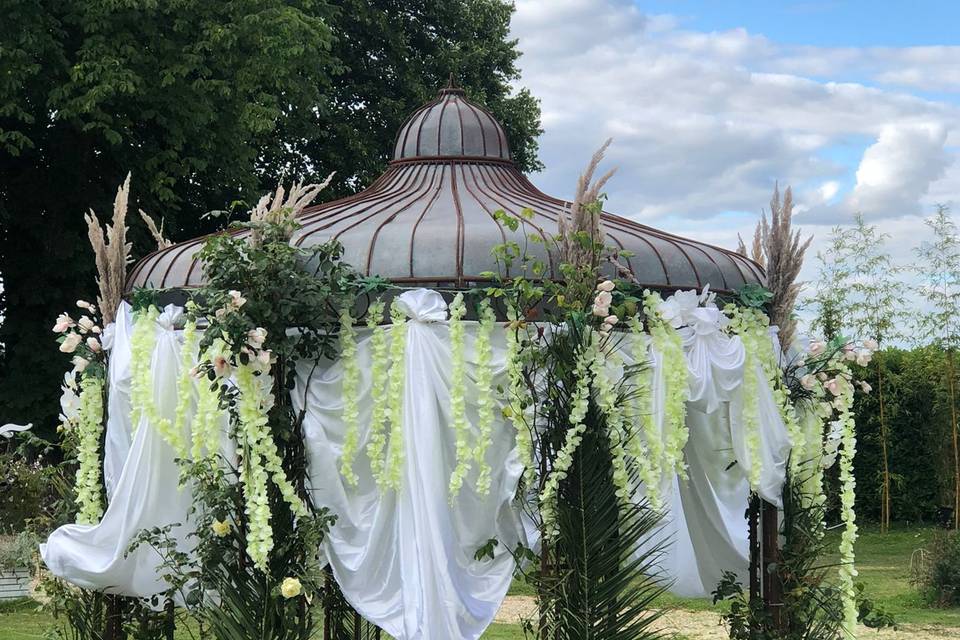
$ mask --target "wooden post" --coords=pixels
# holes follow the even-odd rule
[[[122,640],[125,636],[123,629],[123,624],[122,603],[121,596],[115,595],[106,595],[106,604],[105,623],[103,635],[103,640]]]
[[[779,509],[773,505],[762,499],[761,504],[761,542],[762,546],[761,579],[764,604],[775,629],[782,629],[784,622],[782,613],[783,603],[782,587],[776,567],[779,562]]]
[[[164,610],[164,640],[174,640],[176,624],[175,611],[175,603],[171,596],[166,599]]]
[[[750,600],[754,602],[759,601],[762,596],[760,584],[760,553],[759,522],[759,498],[755,494],[751,494],[747,513],[749,538],[749,594]]]

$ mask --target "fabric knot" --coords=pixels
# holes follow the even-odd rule
[[[442,322],[447,319],[448,307],[441,294],[432,290],[422,288],[404,292],[397,298],[396,302],[401,311],[411,320],[419,322]]]
[[[169,331],[173,331],[183,318],[184,313],[182,308],[172,304],[165,306],[163,311],[157,319],[157,324]]]

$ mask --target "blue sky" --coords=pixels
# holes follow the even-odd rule
[[[957,27],[960,22],[960,3],[947,1],[914,0],[909,2],[884,0],[870,2],[865,0],[836,2],[811,0],[807,2],[761,1],[644,1],[635,3],[641,10],[650,13],[676,15],[688,28],[704,31],[721,31],[739,28],[762,34],[781,43],[822,46],[891,46],[900,47],[909,46],[954,44],[957,40]]]
[[[541,157],[547,168],[533,180],[547,192],[569,197],[585,160],[607,136],[614,139],[607,161],[619,169],[609,188],[609,209],[660,228],[733,248],[739,235],[750,235],[776,184],[792,186],[797,204],[796,223],[815,238],[812,254],[823,247],[832,226],[850,224],[857,211],[891,237],[890,250],[901,263],[911,262],[913,247],[924,239],[923,219],[939,204],[960,205],[960,69],[960,2],[766,2],[631,0],[518,0],[512,28],[522,52],[520,82],[541,99],[545,132],[541,138]],[[816,262],[809,259],[804,278],[815,277]]]

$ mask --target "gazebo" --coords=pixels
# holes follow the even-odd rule
[[[343,260],[362,273],[390,280],[407,316],[407,343],[422,346],[405,354],[409,385],[421,395],[405,395],[406,460],[402,488],[388,496],[378,491],[366,460],[355,463],[360,484],[348,487],[339,471],[348,426],[343,415],[343,363],[330,363],[317,379],[297,381],[306,388],[294,401],[303,414],[314,499],[340,516],[323,548],[347,601],[367,619],[399,638],[477,637],[493,618],[513,575],[514,559],[503,546],[486,565],[473,560],[474,551],[488,539],[537,545],[537,535],[512,504],[522,470],[507,419],[498,416],[486,459],[493,471],[493,489],[485,496],[466,488],[463,500],[451,505],[446,492],[452,447],[449,410],[447,304],[453,292],[485,283],[499,267],[491,251],[503,243],[533,235],[551,238],[569,203],[539,191],[513,164],[504,128],[490,113],[451,84],[412,114],[397,134],[389,167],[370,186],[354,195],[304,209],[291,243],[307,247],[335,239],[343,245]],[[725,382],[760,364],[746,360],[740,338],[722,333],[722,312],[704,300],[676,313],[688,359],[690,387],[685,393],[690,439],[684,450],[687,479],[671,473],[661,479],[670,516],[662,534],[675,540],[665,565],[680,593],[706,595],[726,568],[746,577],[749,560],[758,558],[758,537],[743,518],[751,490],[750,467],[758,468],[754,489],[770,504],[778,503],[790,442],[766,382],[761,374],[759,448],[749,448],[737,409],[743,405],[742,390]],[[171,491],[177,472],[173,453],[143,414],[134,426],[129,415],[130,338],[134,321],[128,307],[119,312],[110,375],[111,414],[107,426],[104,471],[110,505],[99,525],[70,525],[54,532],[44,550],[44,559],[54,573],[87,588],[146,597],[163,590],[148,550],[124,553],[137,530],[185,521],[191,498],[188,488]],[[638,284],[665,295],[693,289],[732,294],[748,285],[764,285],[764,272],[756,263],[732,251],[673,235],[610,213],[601,214],[607,245],[620,249]],[[204,268],[198,256],[204,237],[157,250],[136,263],[127,281],[128,292],[143,288],[171,291],[188,290],[204,284]],[[180,356],[178,310],[169,306],[157,323],[153,371],[176,371]],[[377,398],[368,381],[375,363],[370,344],[376,328],[358,329],[359,423],[364,425]],[[490,369],[504,377],[509,348],[494,335]],[[561,277],[545,242],[527,246],[548,265],[547,276]],[[474,422],[477,397],[491,392],[471,385],[466,415]],[[665,393],[658,356],[652,356],[654,395]],[[768,554],[776,542],[776,509],[768,508]],[[515,232],[497,219],[500,209],[522,220]],[[418,539],[437,542],[428,553],[418,546]],[[174,412],[175,397],[155,402]],[[654,420],[662,420],[663,407],[653,402]],[[157,394],[172,393],[158,384]]]
[[[292,242],[303,247],[336,239],[344,246],[344,260],[368,275],[378,275],[400,286],[428,286],[462,288],[485,280],[484,273],[498,270],[490,250],[509,239],[520,239],[525,232],[547,237],[556,233],[558,217],[570,203],[542,193],[514,166],[504,128],[487,110],[466,98],[464,90],[451,86],[441,90],[436,98],[415,111],[398,132],[391,161],[386,171],[367,188],[358,194],[305,209]],[[601,216],[609,245],[631,252],[625,260],[637,279],[645,286],[665,291],[709,287],[714,291],[733,292],[747,284],[763,284],[763,271],[756,263],[737,253],[661,231],[606,212]],[[196,287],[203,281],[203,271],[196,256],[205,239],[197,238],[148,255],[137,264],[129,279],[129,288],[146,287],[163,289]],[[492,216],[497,209],[516,215],[526,208],[534,213],[523,230],[513,233]],[[550,277],[558,277],[542,245],[529,246],[550,264]]]

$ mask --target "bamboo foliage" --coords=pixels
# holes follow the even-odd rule
[[[947,207],[940,205],[934,215],[924,222],[934,234],[933,241],[921,244],[916,250],[918,261],[916,270],[922,281],[921,292],[930,305],[930,309],[918,317],[917,333],[924,342],[932,341],[947,353],[946,383],[950,406],[950,428],[954,474],[954,528],[960,528],[960,437],[957,420],[955,354],[960,342],[960,236],[956,225]]]
[[[118,190],[114,202],[112,224],[108,224],[105,232],[92,208],[84,217],[88,230],[88,237],[95,255],[99,293],[97,301],[105,325],[114,321],[116,310],[121,303],[126,283],[127,267],[131,260],[130,255],[131,245],[126,238],[127,228],[126,223],[131,175],[129,172],[125,180]]]

